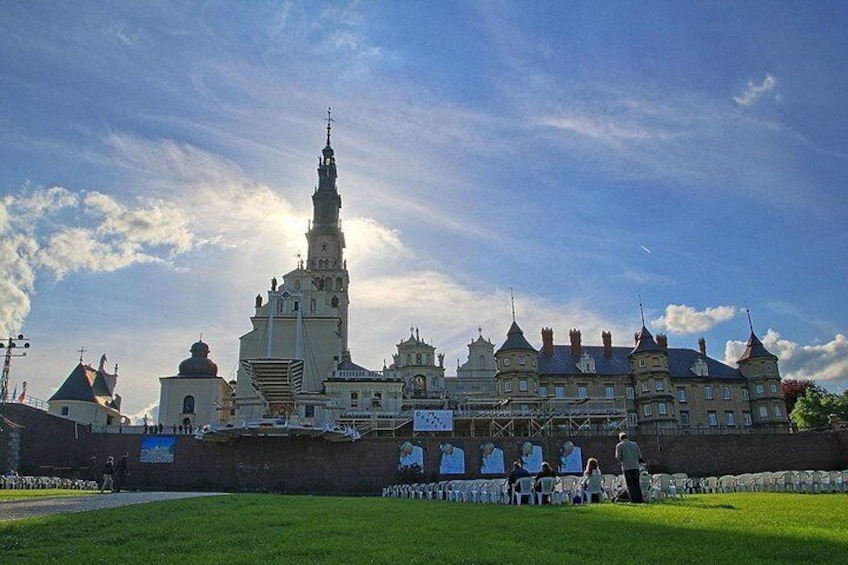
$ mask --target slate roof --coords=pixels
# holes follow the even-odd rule
[[[48,401],[74,401],[97,402],[96,395],[92,388],[92,384],[95,380],[96,376],[96,372],[92,367],[83,365],[81,361],[67,378],[64,382]]]
[[[110,384],[110,379],[116,377],[97,370],[80,362],[70,374],[56,392],[49,398],[48,402],[59,401],[78,401],[89,402],[117,409],[120,405],[120,397],[113,394],[114,386]]]
[[[513,350],[537,351],[525,338],[523,332],[515,321],[513,321],[508,332],[506,340],[496,353],[496,355],[502,351]]]
[[[756,335],[752,331],[747,343],[745,351],[738,361],[757,358],[770,358],[777,359],[777,357],[768,351]]]
[[[662,351],[662,348],[657,344],[649,330],[643,325],[641,329],[636,336],[636,345],[630,354],[649,352]]]
[[[743,379],[742,375],[738,370],[718,361],[702,355],[698,351],[689,349],[669,348],[667,352],[669,361],[669,375],[674,378],[696,378],[691,369],[698,357],[706,362],[710,379]],[[612,347],[611,357],[604,356],[604,346],[582,346],[581,354],[586,353],[594,359],[596,374],[600,376],[625,375],[630,373],[630,364],[629,357],[632,351],[627,347]],[[567,345],[555,345],[553,355],[538,354],[539,373],[543,376],[560,375],[582,375],[577,366],[580,356],[571,356],[571,347]]]

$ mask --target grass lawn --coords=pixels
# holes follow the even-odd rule
[[[165,502],[0,524],[0,563],[169,563],[192,564],[291,563],[482,564],[587,563],[600,565],[626,563],[746,564],[751,563],[848,563],[848,497],[841,495],[808,495],[749,493],[690,496],[684,502],[643,505],[602,505],[575,507],[520,507],[396,499],[309,497],[246,494]]]
[[[99,491],[94,491],[71,489],[33,489],[29,490],[21,489],[13,489],[9,490],[0,490],[0,502],[20,500],[35,498],[81,496],[91,494],[95,494]]]

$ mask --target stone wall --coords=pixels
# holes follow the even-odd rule
[[[397,480],[398,449],[404,438],[370,438],[351,443],[335,443],[319,439],[245,438],[225,443],[205,443],[188,436],[175,436],[174,463],[139,463],[142,442],[147,436],[136,434],[102,434],[89,432],[86,427],[21,404],[0,405],[0,414],[21,428],[4,425],[0,437],[0,464],[5,472],[15,460],[20,474],[73,476],[93,478],[107,457],[128,453],[130,465],[129,488],[186,490],[265,491],[292,493],[373,494]],[[692,436],[635,436],[652,471],[685,472],[693,476],[791,469],[840,469],[848,467],[848,430],[831,432],[761,435]],[[479,477],[480,445],[490,440],[503,449],[506,469],[518,457],[520,445],[526,440],[542,446],[545,459],[558,464],[560,444],[569,439],[582,448],[583,459],[596,456],[603,472],[619,472],[613,455],[617,437],[489,438],[406,438],[424,448],[424,479]],[[465,451],[466,475],[438,477],[440,445],[447,440]],[[18,434],[17,446],[12,436]]]

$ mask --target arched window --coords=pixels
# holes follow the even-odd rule
[[[193,414],[195,411],[195,400],[193,396],[189,395],[184,398],[183,403],[183,408],[182,412],[185,414]]]
[[[486,360],[485,355],[480,355],[479,358],[479,362],[478,369],[482,369],[486,368]]]
[[[417,355],[416,353],[416,364],[420,366],[422,363],[422,356],[419,352]]]
[[[339,300],[337,296],[333,296],[331,299],[331,306],[334,308],[338,308],[339,304]]]
[[[343,289],[343,280],[341,277],[337,277],[336,280],[336,290],[338,291],[342,291]]]

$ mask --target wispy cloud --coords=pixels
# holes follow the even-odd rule
[[[672,334],[690,334],[708,331],[720,324],[732,319],[737,314],[737,309],[732,306],[707,307],[701,312],[690,306],[684,305],[669,304],[666,308],[665,315],[652,321],[652,327],[663,329]]]
[[[745,90],[739,95],[732,98],[738,104],[745,107],[750,107],[760,98],[768,92],[774,89],[778,84],[777,78],[767,73],[762,83],[758,84],[752,81],[749,81]]]

